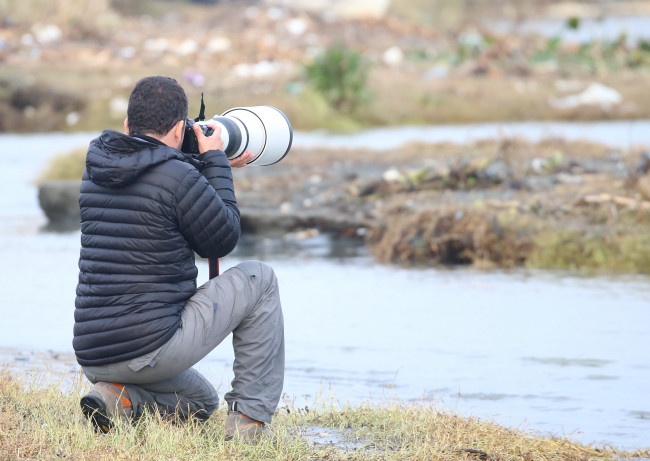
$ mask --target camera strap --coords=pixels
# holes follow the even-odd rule
[[[203,95],[203,91],[201,94],[201,99],[199,116],[193,120],[196,122],[204,121],[205,119],[205,107]]]
[[[219,261],[217,258],[208,260],[209,268],[209,279],[213,279],[219,275]],[[205,121],[205,112],[204,95],[202,91],[201,96],[200,111],[198,117],[193,120],[196,122]]]
[[[209,279],[213,279],[219,275],[219,259],[215,258],[216,259],[210,259],[208,260],[209,268]]]

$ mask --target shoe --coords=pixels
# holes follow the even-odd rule
[[[90,419],[97,430],[104,433],[108,433],[114,425],[114,421],[121,420],[128,423],[132,420],[133,412],[133,405],[123,385],[115,383],[98,382],[93,386],[88,394],[81,398],[80,404],[83,413],[86,418]]]
[[[228,441],[236,439],[244,441],[252,441],[264,436],[270,436],[271,432],[264,423],[253,419],[238,411],[229,411],[228,414],[225,428],[226,440]]]

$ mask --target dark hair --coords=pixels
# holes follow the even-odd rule
[[[150,76],[138,81],[131,93],[127,111],[129,134],[153,134],[163,136],[169,132],[179,120],[186,120],[188,112],[188,104],[186,95],[183,89],[174,79],[161,76]]]

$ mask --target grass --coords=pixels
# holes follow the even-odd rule
[[[338,406],[324,403],[315,405],[317,409],[285,407],[278,410],[272,425],[276,438],[253,444],[224,441],[225,410],[218,410],[206,423],[190,422],[182,425],[148,414],[134,426],[118,424],[108,435],[97,434],[83,417],[78,406],[79,397],[87,390],[81,380],[71,384],[48,384],[42,375],[30,380],[5,370],[0,373],[0,460],[32,459],[155,460],[165,459],[272,460],[470,460],[475,459],[498,460],[534,460],[563,461],[601,459],[650,455],[650,451],[628,452],[611,448],[599,448],[583,445],[564,438],[548,438],[473,418],[464,418],[431,405],[391,402],[381,405]]]
[[[82,175],[85,165],[87,148],[81,148],[54,156],[40,175],[38,181],[40,182],[48,180],[69,180],[76,179],[81,180]]]
[[[650,235],[646,232],[632,232],[620,230],[612,232],[610,228],[607,232],[596,233],[565,230],[553,232],[543,232],[536,237],[534,248],[527,260],[527,265],[531,267],[549,269],[592,271],[605,268],[610,271],[645,274],[650,274]]]

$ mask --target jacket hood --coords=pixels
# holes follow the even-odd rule
[[[202,163],[190,158],[190,156],[168,146],[159,144],[111,130],[104,130],[100,136],[91,141],[86,159],[86,167],[89,179],[96,184],[103,187],[116,188],[123,187],[132,183],[150,168],[170,160],[175,159],[191,163],[198,167]]]

